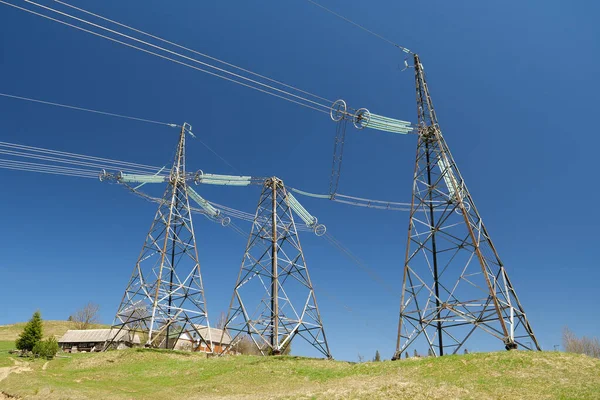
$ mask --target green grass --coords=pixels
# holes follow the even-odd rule
[[[7,356],[9,356],[8,351],[15,348],[14,343],[13,341],[9,342],[3,341],[1,342],[0,343],[0,367],[12,366],[14,364],[10,358]]]
[[[58,340],[68,329],[76,329],[74,322],[64,321],[51,321],[43,320],[43,331],[44,337],[55,336]],[[8,325],[0,325],[0,341],[15,341],[20,333],[22,332],[26,322],[19,323]],[[98,324],[93,324],[90,329],[107,328],[110,326]]]
[[[40,360],[28,362],[32,371],[12,374],[0,383],[0,392],[24,398],[43,399],[203,399],[348,399],[537,399],[600,399],[600,360],[580,355],[555,352],[510,352],[486,353],[395,361],[373,362],[357,364],[338,361],[317,360],[290,356],[270,357],[243,356],[220,358],[207,358],[204,354],[138,349],[105,353],[75,354],[49,361],[46,370],[41,369],[46,361]],[[0,351],[0,365],[7,365],[8,354]],[[7,347],[0,343],[0,350]]]

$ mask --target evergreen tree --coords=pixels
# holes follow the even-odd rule
[[[36,311],[33,315],[31,319],[25,326],[23,331],[15,342],[17,349],[27,351],[31,351],[37,343],[41,341],[43,336],[43,331],[41,315],[39,311]]]
[[[373,361],[377,362],[381,361],[381,359],[380,354],[378,350],[376,350],[375,356],[373,360]]]

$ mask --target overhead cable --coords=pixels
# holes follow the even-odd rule
[[[157,121],[141,118],[129,116],[113,113],[101,111],[69,105],[36,99],[13,95],[5,93],[0,93],[0,96],[27,101],[60,107],[82,111],[110,116],[127,119],[156,124],[163,125],[171,127],[179,127],[179,125],[171,123]]]
[[[411,207],[411,203],[392,202],[380,200],[376,200],[349,196],[337,193],[329,194],[316,194],[289,187],[290,190],[301,195],[315,198],[324,199],[355,206],[393,211],[410,211]]]
[[[327,241],[339,250],[358,266],[366,272],[372,280],[378,283],[389,293],[396,297],[397,291],[386,282],[386,280],[381,277],[371,268],[363,262],[356,256],[338,240],[329,233],[325,233],[324,237],[328,240]]]
[[[55,2],[78,12],[83,13],[160,42],[205,58],[253,77],[251,78],[221,67],[209,63],[156,44],[85,19],[35,2],[31,0],[22,0],[31,5],[38,7],[45,11],[55,13],[64,18],[70,18],[81,24],[85,24],[108,33],[110,36],[65,21],[27,8],[21,7],[3,0],[0,0],[0,4],[4,4],[32,14],[125,46],[187,67],[252,89],[322,113],[328,114],[334,110],[335,103],[323,97],[295,87],[207,55],[124,24],[61,1],[54,0]],[[360,129],[366,127],[378,129],[385,127],[388,131],[404,133],[407,129],[412,130],[409,126],[404,125],[404,121],[390,119],[393,123],[378,124],[375,120],[369,125],[358,115],[354,115],[356,109],[350,108],[346,111],[346,115],[357,119],[354,124]],[[121,40],[115,38],[114,35],[119,36]],[[264,83],[256,79],[263,79]],[[360,124],[356,125],[357,120]],[[189,62],[197,64],[193,65]]]
[[[353,21],[348,18],[343,16],[328,8],[312,0],[306,0],[314,5],[315,5],[337,17],[344,20],[349,23],[370,34],[398,48],[404,52],[412,55],[412,51],[394,42],[379,34],[374,32],[359,24]]]
[[[52,166],[42,164],[30,163],[33,165],[25,165],[16,163],[12,160],[10,161],[0,160],[0,168],[5,169],[21,171],[26,172],[34,172],[50,174],[70,176],[89,178],[97,179],[97,174],[93,174],[87,171],[81,170],[69,170],[58,168],[52,168]]]
[[[237,168],[230,163],[224,158],[221,156],[215,151],[205,143],[197,137],[195,139],[199,141],[203,146],[211,152],[234,170],[239,172],[238,168]]]
[[[29,151],[33,153],[42,153],[59,156],[63,156],[66,158],[71,158],[101,162],[109,164],[114,164],[117,166],[128,167],[135,169],[154,171],[158,170],[160,167],[111,159],[92,156],[49,149],[19,144],[0,141],[0,148],[4,147],[5,148],[16,150]]]
[[[61,164],[67,164],[88,167],[96,168],[99,170],[104,168],[113,169],[121,169],[122,166],[115,165],[111,165],[106,163],[100,163],[85,161],[75,160],[47,155],[30,153],[26,152],[16,151],[10,150],[0,149],[0,154],[10,155],[11,156],[21,158],[29,158],[33,159],[53,162]],[[129,168],[125,167],[125,168],[128,172],[147,173],[146,171],[141,171],[138,169]]]
[[[241,71],[277,84],[299,92],[325,101],[332,104],[332,101],[323,97],[317,95],[297,88],[293,86],[243,68],[195,50],[178,44],[160,37],[143,31],[122,23],[102,16],[74,6],[62,1],[53,0],[58,3],[76,10],[117,25],[165,43],[201,56]]]
[[[74,16],[34,2],[29,0],[24,0],[25,2],[76,20],[114,34],[173,55],[202,65],[211,68],[229,75],[252,83],[253,84],[246,83],[187,63],[123,41],[81,27],[47,15],[0,0],[0,3],[8,5],[21,10],[59,23],[73,28],[123,45],[166,60],[197,70],[222,79],[256,90],[317,111],[328,114],[330,107],[329,105],[320,103],[269,85],[257,81],[198,60],[147,42]],[[262,86],[266,89],[254,86],[254,84]],[[283,94],[274,93],[268,90],[272,90]],[[285,97],[289,96],[294,98]]]

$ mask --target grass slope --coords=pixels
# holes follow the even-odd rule
[[[41,399],[228,399],[453,399],[600,399],[600,360],[580,355],[552,352],[541,353],[523,352],[480,353],[461,356],[354,364],[345,362],[309,359],[290,356],[266,357],[245,356],[222,358],[207,358],[201,354],[139,349],[89,354],[74,354],[70,357],[51,360],[43,370],[45,361],[33,361],[26,366],[33,371],[10,375],[0,383],[0,392],[24,398]],[[0,352],[0,358],[11,358],[6,352]]]
[[[43,331],[44,337],[55,336],[58,340],[68,329],[76,329],[75,322],[43,320]],[[18,335],[22,332],[26,322],[19,323],[8,325],[0,325],[0,341],[13,341],[17,339]],[[98,324],[93,324],[90,329],[108,328],[110,326]]]

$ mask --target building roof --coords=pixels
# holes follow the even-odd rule
[[[193,325],[207,342],[209,339],[214,343],[218,343],[223,345],[227,345],[231,344],[232,339],[228,332],[218,328],[209,328],[207,326],[201,325]],[[193,335],[196,332],[192,329],[189,329],[188,332]],[[209,329],[210,329],[210,337],[209,334]]]
[[[117,342],[128,341],[128,331],[124,330],[119,331],[116,329],[91,329],[87,330],[69,330],[59,339],[58,343],[87,343],[104,342],[112,338],[116,335],[118,336],[112,340]],[[132,343],[139,344],[140,342],[139,335],[135,334]]]

